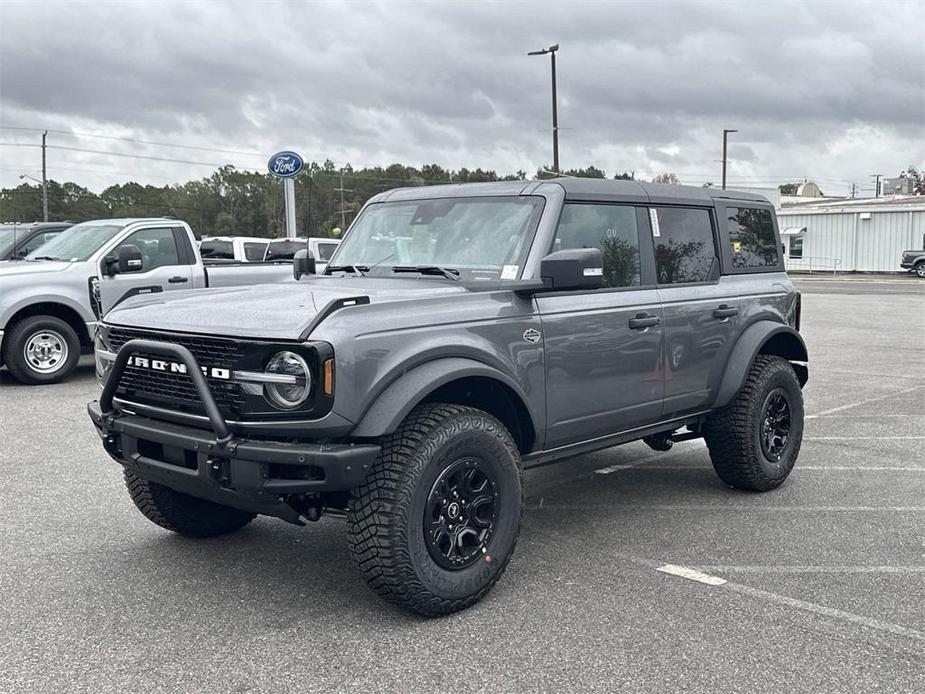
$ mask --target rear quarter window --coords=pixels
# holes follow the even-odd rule
[[[778,267],[780,263],[780,252],[776,242],[773,221],[770,209],[740,207],[726,207],[727,229],[730,247],[729,251],[732,267],[736,269],[753,269]]]

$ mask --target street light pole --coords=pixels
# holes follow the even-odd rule
[[[737,133],[738,131],[734,129],[723,129],[723,147],[722,170],[722,189],[726,190],[727,154],[727,141],[729,133]]]
[[[541,50],[528,52],[528,55],[541,55],[550,54],[551,58],[552,111],[552,117],[553,125],[552,129],[553,141],[553,169],[557,174],[560,172],[559,161],[558,134],[557,101],[557,88],[556,53],[560,46],[556,44],[547,48]]]
[[[46,140],[48,132],[47,130],[42,133],[42,180],[43,202],[43,221],[48,223],[48,208],[47,185],[46,158]]]

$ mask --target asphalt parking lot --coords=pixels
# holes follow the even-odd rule
[[[807,420],[802,453],[792,478],[778,491],[760,495],[731,491],[714,476],[703,442],[687,442],[659,455],[639,442],[530,472],[522,538],[507,574],[487,599],[464,613],[428,622],[397,611],[370,593],[348,557],[343,522],[332,517],[304,529],[262,518],[235,535],[208,541],[186,540],[155,527],[136,512],[122,486],[119,467],[105,457],[85,413],[85,403],[98,395],[90,364],[66,384],[36,388],[19,387],[0,373],[0,692],[539,691],[922,692],[925,682],[925,283],[898,280],[854,281],[811,278],[797,281],[803,295],[803,331],[811,352],[811,380],[805,392]]]

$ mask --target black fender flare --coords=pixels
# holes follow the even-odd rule
[[[528,405],[529,401],[522,389],[513,379],[497,369],[473,359],[458,357],[443,357],[414,367],[402,374],[385,388],[373,401],[349,436],[359,438],[371,438],[383,436],[394,432],[412,409],[438,388],[458,379],[475,376],[490,378],[510,388],[522,403],[536,428],[535,416]]]
[[[801,387],[808,381],[808,354],[806,346],[800,333],[789,326],[768,320],[759,320],[744,330],[731,352],[714,404],[714,408],[719,408],[731,402],[741,388],[756,356],[762,352],[784,357],[794,365]],[[769,349],[764,350],[767,344]]]

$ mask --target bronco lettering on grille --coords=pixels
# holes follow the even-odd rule
[[[185,364],[159,359],[155,359],[136,355],[132,355],[127,361],[127,365],[154,371],[177,374],[187,374],[187,368]],[[201,366],[200,368],[204,375],[211,378],[226,380],[231,380],[231,375],[230,369],[218,367],[207,367]]]

